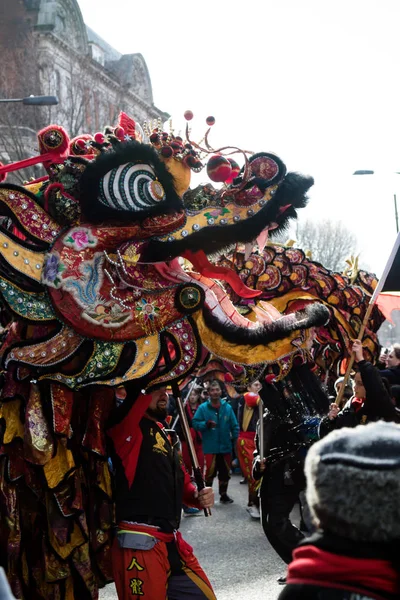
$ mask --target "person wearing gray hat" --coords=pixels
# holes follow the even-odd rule
[[[307,499],[313,520],[318,532],[304,541],[293,551],[293,562],[288,566],[287,585],[278,600],[291,600],[301,598],[324,600],[391,600],[400,598],[400,426],[380,421],[351,429],[347,428],[332,432],[311,447],[306,458],[305,471],[307,482]]]

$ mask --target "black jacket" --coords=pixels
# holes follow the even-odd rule
[[[398,367],[392,367],[381,370],[380,373],[381,377],[383,377],[387,379],[390,385],[396,385],[400,384],[400,366],[396,366]]]
[[[147,418],[142,418],[139,425],[143,437],[139,453],[135,477],[133,483],[129,487],[124,468],[118,455],[113,455],[113,463],[116,471],[115,486],[116,521],[134,521],[159,526],[164,531],[172,531],[178,528],[181,514],[184,483],[184,476],[178,451],[177,437],[170,440],[165,430],[161,429],[157,423]]]
[[[320,432],[320,436],[323,437],[332,430],[344,427],[356,427],[357,425],[380,420],[399,422],[399,413],[392,401],[382,381],[382,371],[380,371],[368,361],[363,360],[357,363],[366,392],[366,396],[363,406],[359,409],[352,399],[348,401],[343,409],[339,413],[336,418],[330,421],[325,417],[321,423]]]

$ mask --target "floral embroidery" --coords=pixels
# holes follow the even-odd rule
[[[79,251],[89,247],[91,248],[95,248],[97,244],[97,238],[93,236],[90,229],[86,228],[79,228],[72,228],[65,237],[63,241],[65,245],[75,249]]]
[[[149,335],[155,332],[156,328],[155,320],[159,315],[160,309],[157,305],[155,299],[153,302],[149,302],[146,298],[142,298],[136,305],[137,316],[142,320],[145,331]]]
[[[219,207],[215,208],[214,208],[206,213],[204,213],[204,216],[208,219],[212,219],[210,218],[216,219],[221,216],[223,216],[231,212],[230,210],[224,207],[219,208]]]
[[[149,321],[153,322],[158,315],[157,313],[161,310],[156,304],[157,301],[149,302],[143,297],[140,302],[135,305],[140,317],[141,315],[144,319],[145,323]]]
[[[62,278],[62,274],[66,269],[65,265],[61,262],[59,252],[54,252],[46,255],[42,276],[42,283],[46,284],[52,287],[57,288],[60,286]]]

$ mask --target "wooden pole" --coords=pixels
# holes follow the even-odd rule
[[[344,391],[349,379],[350,375],[355,359],[355,355],[352,351],[343,381],[340,389],[335,401],[335,403],[339,405],[343,397]],[[367,324],[373,308],[375,304],[375,302],[370,301],[357,338],[358,340],[362,341]]]
[[[184,409],[187,404],[191,393],[195,387],[197,383],[197,377],[195,377],[190,387],[184,402],[183,405]],[[180,417],[179,412],[172,424],[171,429],[175,430]]]
[[[172,390],[176,401],[182,429],[186,440],[187,441],[189,453],[193,469],[194,476],[198,490],[204,489],[205,486],[202,469],[200,468],[192,437],[182,401],[179,387],[176,382],[172,382]],[[206,517],[211,516],[211,510],[207,508],[203,508]]]

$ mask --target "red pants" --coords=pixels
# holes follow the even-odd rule
[[[157,539],[154,547],[148,550],[140,550],[128,548],[120,548],[117,537],[114,541],[112,551],[113,574],[119,600],[141,600],[142,598],[150,600],[178,600],[182,599],[203,600],[217,600],[209,581],[194,555],[191,547],[181,538],[179,532],[176,541],[176,546],[182,562],[182,574],[176,576],[172,575],[168,556],[167,543],[175,538],[173,534],[164,534],[150,527],[121,523],[120,528],[126,531],[136,531]]]
[[[249,502],[253,502],[257,495],[256,489],[257,483],[252,476],[252,471],[253,453],[255,449],[255,433],[245,432],[240,432],[237,444],[237,454],[243,476],[247,478],[249,490]]]

